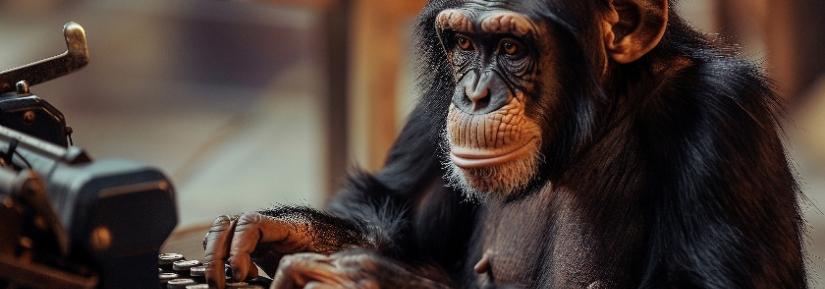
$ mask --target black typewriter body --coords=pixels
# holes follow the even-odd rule
[[[71,136],[73,132],[62,113],[44,99],[32,93],[29,87],[74,72],[88,63],[88,49],[83,28],[72,22],[63,27],[68,49],[61,55],[0,73],[0,288],[136,288],[157,288],[159,280],[157,265],[160,247],[177,224],[177,212],[174,189],[170,180],[159,170],[133,161],[110,159],[94,160],[83,150],[72,145]]]

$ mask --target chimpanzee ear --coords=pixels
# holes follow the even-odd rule
[[[664,35],[668,22],[668,0],[610,0],[610,10],[602,16],[603,34],[607,55],[616,62],[623,64],[634,62],[656,47]]]

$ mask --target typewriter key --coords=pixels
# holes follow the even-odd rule
[[[190,270],[189,275],[195,279],[204,279],[205,277],[206,266],[196,266],[195,267],[191,267]]]
[[[164,283],[170,280],[179,278],[179,275],[175,273],[160,273],[159,276],[160,282]]]
[[[160,289],[165,289],[167,288],[166,283],[167,285],[168,281],[173,280],[179,278],[179,275],[175,273],[160,273],[159,276],[159,284]]]
[[[178,253],[160,253],[158,259],[158,263],[160,268],[168,270],[172,270],[172,264],[177,261],[185,259],[183,255]]]
[[[201,262],[197,260],[178,260],[180,261],[175,261],[172,266],[172,269],[177,272],[181,272],[184,274],[189,274],[190,268],[201,265]]]
[[[179,278],[181,279],[177,279],[169,280],[167,283],[167,289],[186,289],[186,286],[192,285],[196,285],[197,284],[194,280],[186,278]]]
[[[196,284],[194,285],[189,285],[184,288],[186,289],[209,289],[209,288],[208,284]]]
[[[189,274],[191,278],[199,282],[205,282],[205,275],[206,267],[204,266],[198,266],[190,268]]]

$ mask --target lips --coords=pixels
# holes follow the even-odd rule
[[[516,145],[504,148],[496,149],[484,149],[468,148],[452,147],[450,157],[455,165],[461,168],[466,169],[480,168],[503,164],[513,160],[519,159],[530,152],[532,148],[531,144],[535,143],[535,139],[530,139],[529,141]]]

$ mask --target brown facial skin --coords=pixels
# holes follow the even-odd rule
[[[557,86],[553,81],[552,54],[543,40],[537,40],[535,35],[547,35],[544,29],[525,16],[515,12],[496,10],[474,14],[460,9],[447,9],[436,17],[436,26],[453,70],[456,88],[449,110],[445,136],[449,146],[449,161],[446,165],[452,170],[452,182],[475,197],[507,196],[525,188],[534,177],[541,161],[542,130],[538,118],[552,104],[554,96],[548,93],[542,94],[540,90],[550,91]],[[538,83],[544,79],[549,83]]]

